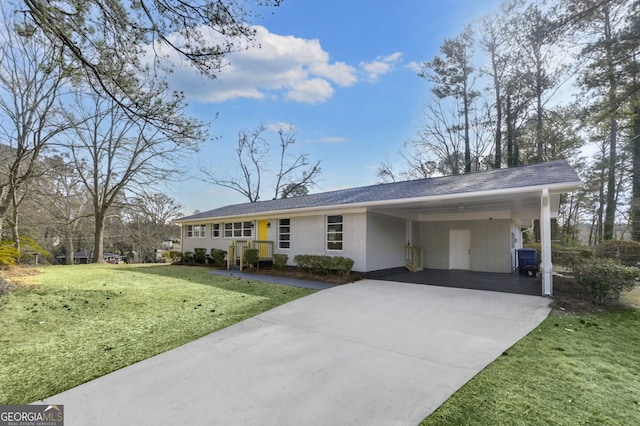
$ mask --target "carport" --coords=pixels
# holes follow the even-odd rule
[[[500,273],[478,272],[462,270],[425,269],[418,272],[413,272],[406,270],[394,270],[376,274],[375,278],[388,281],[456,288],[460,288],[529,295],[540,295],[541,276],[532,277],[516,273]]]

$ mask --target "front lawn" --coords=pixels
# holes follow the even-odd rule
[[[640,416],[640,310],[629,308],[610,312],[577,314],[555,311],[538,327],[471,380],[421,423],[421,426],[442,425],[636,425]],[[635,300],[639,293],[637,289],[628,299]]]
[[[30,403],[58,393],[136,362],[176,347],[277,306],[314,292],[310,290],[211,275],[207,268],[163,265],[74,265],[42,267],[40,274],[29,278],[34,285],[0,297],[0,404],[19,404]]]

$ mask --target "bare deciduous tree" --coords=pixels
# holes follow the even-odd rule
[[[280,154],[279,159],[279,168],[276,178],[275,190],[274,198],[286,198],[308,194],[309,187],[315,185],[315,180],[320,172],[320,161],[318,161],[309,168],[310,164],[309,155],[304,153],[294,157],[291,161],[287,161],[287,154],[296,142],[294,129],[292,125],[287,126],[279,124],[278,129]]]
[[[415,139],[404,143],[400,151],[400,159],[401,167],[400,171],[395,171],[391,162],[387,161],[380,166],[377,173],[379,179],[385,182],[394,181],[398,179],[404,180],[429,178],[435,175],[456,175],[464,173],[467,165],[464,152],[469,149],[469,165],[472,172],[483,170],[490,167],[491,160],[488,156],[492,145],[491,134],[491,122],[484,117],[474,114],[480,108],[474,108],[469,115],[469,132],[464,131],[464,121],[459,112],[461,107],[456,99],[444,99],[434,96],[425,106],[423,117]],[[464,138],[470,141],[468,148]]]
[[[264,137],[268,127],[262,124],[251,131],[241,130],[238,134],[237,146],[235,150],[235,160],[240,172],[239,176],[228,173],[223,177],[208,168],[201,168],[207,182],[231,189],[243,195],[252,203],[260,200],[263,180],[270,171],[268,165],[272,159],[271,143]],[[295,144],[295,132],[292,126],[279,125],[276,131],[279,138],[277,156],[278,169],[273,176],[274,183],[273,187],[274,193],[273,199],[308,194],[308,188],[314,185],[317,177],[320,172],[320,160],[311,165],[308,154],[304,153],[292,156],[290,151]]]
[[[80,119],[68,141],[67,147],[84,185],[91,196],[95,223],[95,261],[99,262],[103,260],[105,223],[110,208],[128,191],[133,192],[138,191],[157,180],[168,180],[175,176],[179,171],[176,167],[182,153],[196,149],[200,140],[199,126],[183,126],[180,132],[167,134],[167,129],[158,129],[141,120],[131,116],[110,98],[94,96],[77,96],[75,109]],[[166,108],[168,115],[176,107],[176,103],[169,102],[164,106],[160,100],[155,101],[158,108]]]
[[[162,241],[177,239],[180,234],[180,226],[170,223],[182,215],[182,206],[166,194],[159,192],[144,191],[129,200],[126,207],[127,217],[123,218],[122,223],[131,237],[136,254],[136,262],[156,262],[156,251]]]
[[[39,204],[47,206],[47,214],[40,217],[40,221],[46,217],[49,225],[52,229],[50,234],[62,235],[64,240],[66,264],[74,265],[74,253],[76,249],[74,242],[80,229],[94,213],[91,207],[91,199],[82,184],[81,176],[85,174],[85,170],[77,170],[77,165],[69,164],[69,159],[62,156],[54,156],[44,160],[45,174],[32,194]]]
[[[18,221],[18,210],[26,194],[25,187],[42,172],[38,166],[44,152],[50,142],[70,125],[60,120],[58,100],[65,83],[69,81],[72,72],[59,66],[62,53],[58,48],[46,44],[38,32],[25,36],[22,29],[14,25],[12,18],[14,13],[8,4],[2,3],[0,30],[0,113],[4,118],[0,123],[0,143],[6,146],[2,154],[3,158],[0,164],[0,235],[2,235],[3,222],[11,211],[12,237],[17,248],[20,249],[20,243]]]

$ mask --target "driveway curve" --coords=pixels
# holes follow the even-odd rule
[[[352,284],[334,287],[294,301],[177,348],[46,399],[46,404],[64,404],[65,425],[279,425],[416,425],[465,383],[540,323],[549,313],[549,300],[542,297],[372,280],[365,280]]]

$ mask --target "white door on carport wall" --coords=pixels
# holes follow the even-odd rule
[[[471,229],[450,229],[449,234],[449,269],[470,270],[471,243]]]

